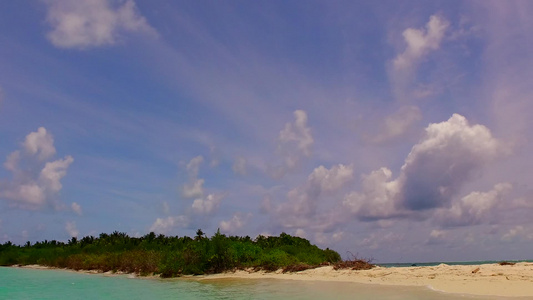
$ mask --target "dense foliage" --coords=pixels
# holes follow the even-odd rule
[[[199,229],[195,238],[185,237],[157,235],[152,232],[140,238],[129,237],[126,233],[115,232],[111,234],[101,233],[99,237],[87,236],[79,240],[74,237],[66,243],[55,241],[36,242],[33,246],[29,241],[23,246],[14,245],[10,241],[0,246],[0,266],[37,264],[46,266],[79,270],[91,270],[133,272],[143,274],[159,274],[164,277],[171,277],[186,274],[197,274],[216,273],[237,268],[250,268],[272,270],[301,265],[318,265],[326,263],[335,263],[340,261],[340,254],[330,249],[322,250],[305,239],[283,233],[276,237],[258,236],[255,240],[248,237],[227,236],[218,232],[209,238]]]

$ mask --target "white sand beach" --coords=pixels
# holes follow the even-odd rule
[[[298,280],[333,282],[350,282],[366,284],[374,284],[404,286],[420,286],[447,293],[509,297],[533,297],[533,263],[527,262],[522,262],[512,265],[487,264],[477,265],[453,265],[441,264],[437,266],[403,267],[376,267],[370,270],[361,270],[357,271],[348,269],[334,270],[332,266],[328,266],[291,273],[284,273],[280,270],[273,272],[246,270],[199,276],[187,276],[181,277],[190,280],[248,279],[265,279]],[[37,265],[26,265],[21,268],[44,269],[51,269],[48,267]],[[117,273],[107,272],[103,274],[109,276],[125,275],[125,273]],[[92,273],[102,273],[95,270],[81,270],[77,272]],[[140,278],[158,278],[154,275]]]
[[[510,297],[533,297],[533,263],[520,262],[513,265],[485,264],[481,265],[449,265],[443,264],[436,266],[412,267],[393,267],[389,268],[379,267],[369,270],[356,271],[352,270],[335,270],[329,266],[292,273],[271,272],[238,271],[197,277],[201,280],[220,279],[225,278],[256,279],[267,278],[289,280],[304,280],[350,282],[373,284],[414,286],[424,286],[436,290],[450,293]]]

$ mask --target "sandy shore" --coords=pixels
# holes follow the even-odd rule
[[[304,280],[350,282],[369,284],[400,285],[407,286],[424,286],[438,291],[461,294],[510,297],[533,297],[533,263],[526,263],[522,262],[514,265],[501,265],[495,264],[460,266],[452,266],[444,264],[432,267],[395,267],[391,268],[377,267],[371,270],[358,271],[346,270],[334,270],[330,266],[293,273],[282,273],[281,271],[268,273],[264,272],[241,271],[212,275],[202,276],[197,279],[201,280],[220,279],[226,278],[255,279],[267,278],[289,280]]]
[[[350,270],[335,270],[330,266],[313,269],[292,273],[282,273],[280,269],[276,272],[252,271],[241,270],[233,272],[201,276],[183,276],[189,280],[214,280],[231,278],[236,279],[266,279],[299,280],[334,282],[352,282],[366,284],[375,284],[405,286],[420,286],[448,293],[509,297],[533,297],[533,263],[522,262],[511,265],[488,264],[478,265],[449,265],[443,264],[436,266],[412,267],[393,267],[389,268],[379,267],[369,270],[356,271]],[[82,270],[77,272],[96,273],[109,276],[123,276],[136,277],[135,274],[114,273],[110,272],[102,273],[95,270]],[[36,269],[49,269],[51,268],[37,265],[28,265],[20,267]],[[148,276],[140,278],[158,278],[158,276]],[[74,270],[63,269],[69,271]]]

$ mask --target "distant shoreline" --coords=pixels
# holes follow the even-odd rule
[[[376,267],[370,270],[334,270],[332,266],[328,266],[291,273],[284,273],[280,270],[273,272],[242,270],[209,275],[189,276],[179,277],[185,279],[202,281],[206,280],[233,279],[269,279],[337,282],[349,282],[365,284],[374,284],[404,286],[415,286],[426,287],[438,291],[456,294],[465,294],[482,296],[519,297],[533,297],[533,262],[520,262],[513,265],[486,264],[474,265],[453,265],[441,264],[437,266],[391,267]],[[92,270],[82,270],[78,271],[67,269],[60,269],[37,265],[13,266],[13,267],[37,269],[53,269],[87,273],[92,274],[102,274],[108,276],[120,276],[124,275],[133,276],[138,275],[125,273],[100,272]],[[139,278],[160,278],[156,275],[151,276],[139,276]]]
[[[385,267],[403,267],[424,266],[437,266],[441,264],[444,264],[452,266],[459,265],[471,266],[472,265],[477,265],[496,264],[502,262],[502,260],[487,260],[485,261],[445,261],[423,262],[409,262],[399,263],[397,262],[393,263],[389,262],[379,263],[375,263],[376,266]],[[506,260],[504,261],[515,263],[527,262],[528,263],[533,263],[533,260],[522,259],[524,260]]]

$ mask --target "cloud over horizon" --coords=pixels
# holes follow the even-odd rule
[[[64,158],[53,161],[46,161],[56,153],[53,137],[44,127],[40,127],[36,132],[32,132],[27,135],[22,146],[27,151],[23,152],[17,150],[11,153],[7,158],[4,164],[5,169],[12,173],[12,179],[7,181],[0,181],[0,199],[7,199],[10,206],[30,210],[37,210],[51,205],[54,209],[59,209],[63,206],[56,198],[62,188],[61,179],[66,175],[68,168],[74,159],[69,155]]]
[[[449,206],[452,200],[461,192],[461,188],[484,166],[494,160],[497,156],[505,154],[506,149],[491,134],[490,130],[482,125],[470,125],[464,116],[455,114],[445,122],[429,124],[425,135],[420,142],[413,146],[405,161],[397,178],[392,180],[392,171],[385,167],[375,171],[363,177],[363,191],[350,193],[344,200],[342,205],[351,210],[354,215],[363,220],[417,216],[426,211]]]
[[[343,253],[354,250],[382,261],[500,259],[503,252],[513,258],[527,256],[533,242],[528,233],[533,230],[533,190],[530,183],[533,173],[533,129],[532,114],[533,43],[529,35],[533,5],[526,1],[486,1],[419,3],[392,1],[387,5],[371,2],[295,3],[289,7],[276,2],[209,3],[209,10],[200,2],[187,3],[125,0],[43,0],[35,5],[13,0],[7,10],[0,10],[0,66],[0,155],[4,158],[0,173],[0,242],[62,239],[117,230],[138,237],[150,231],[172,235],[194,235],[196,230],[253,236],[288,232]]]

